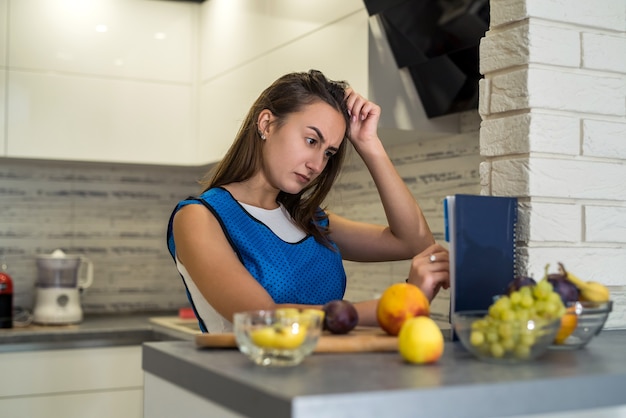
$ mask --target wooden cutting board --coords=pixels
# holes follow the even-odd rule
[[[347,334],[343,335],[335,335],[325,332],[320,338],[314,352],[321,353],[339,353],[362,352],[388,352],[397,351],[398,347],[397,337],[387,335],[381,328],[375,328],[359,327]],[[203,348],[236,348],[237,344],[233,333],[211,334],[206,333],[195,336],[195,341],[197,346]]]

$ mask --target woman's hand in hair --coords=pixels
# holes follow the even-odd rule
[[[381,108],[376,104],[357,93],[349,86],[346,90],[346,102],[350,118],[349,133],[349,139],[358,150],[360,146],[372,141],[379,141],[377,132],[378,124],[381,112]]]

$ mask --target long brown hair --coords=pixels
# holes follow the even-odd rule
[[[299,227],[313,236],[320,242],[328,246],[328,228],[320,228],[319,222],[327,217],[317,210],[325,199],[341,169],[345,155],[349,123],[349,118],[344,96],[348,84],[343,81],[333,81],[326,78],[320,71],[312,70],[308,72],[297,72],[283,75],[262,92],[250,109],[233,143],[223,159],[218,164],[200,183],[204,190],[246,180],[252,177],[262,167],[262,142],[259,138],[257,123],[260,112],[267,108],[275,116],[278,128],[283,125],[288,115],[300,111],[304,107],[320,100],[330,105],[343,115],[346,123],[344,138],[336,153],[329,159],[322,173],[310,184],[297,194],[290,194],[280,191],[276,201],[283,204]]]

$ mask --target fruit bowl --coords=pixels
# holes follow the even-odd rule
[[[612,309],[612,301],[602,302],[577,301],[567,304],[569,315],[576,315],[576,320],[571,324],[575,327],[569,336],[559,343],[555,343],[550,346],[551,349],[573,350],[582,348],[588,344],[594,337],[600,333]]]
[[[322,332],[323,318],[323,312],[315,309],[300,310],[289,308],[285,309],[250,311],[235,313],[233,327],[238,349],[256,364],[264,366],[292,366],[301,363],[305,357],[312,353]]]
[[[465,311],[454,313],[452,325],[462,344],[465,348],[481,360],[497,363],[518,363],[532,360],[545,353],[553,341],[560,326],[560,319],[546,320],[497,320],[488,317],[488,310],[480,311]]]

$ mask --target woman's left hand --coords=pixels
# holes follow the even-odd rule
[[[378,140],[378,136],[377,132],[378,124],[381,113],[381,109],[378,105],[362,96],[349,87],[346,90],[346,102],[350,116],[349,137],[354,146],[358,148],[359,145],[366,143],[371,140]]]
[[[450,285],[449,268],[449,251],[439,244],[433,244],[412,259],[411,267],[407,281],[419,287],[427,297],[431,302],[437,294],[440,288],[448,289]]]

